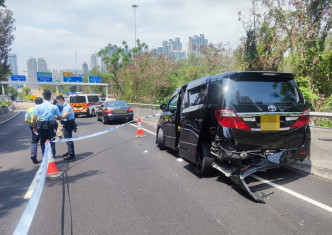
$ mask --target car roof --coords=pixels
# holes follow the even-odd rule
[[[187,89],[191,89],[191,88],[205,84],[207,84],[213,81],[219,80],[225,78],[237,79],[243,77],[269,77],[274,78],[277,76],[281,78],[289,79],[293,79],[295,74],[291,73],[280,72],[268,71],[232,71],[230,72],[213,75],[207,75],[203,77],[197,79],[188,83]]]

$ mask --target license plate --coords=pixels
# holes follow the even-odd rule
[[[76,106],[73,108],[77,110],[78,109],[82,109],[82,107],[80,106]]]
[[[280,129],[280,115],[262,115],[261,118],[261,130],[264,131],[279,131]]]
[[[127,110],[117,109],[119,110],[114,110],[114,113],[121,114],[127,113]]]

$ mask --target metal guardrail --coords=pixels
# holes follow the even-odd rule
[[[332,113],[326,112],[310,112],[309,115],[311,117],[315,117],[328,118],[332,119]]]
[[[150,104],[134,103],[127,103],[133,107],[145,108],[149,108],[155,110],[160,110],[160,105]]]
[[[154,110],[158,110],[160,109],[160,105],[150,104],[134,103],[127,103],[134,107],[145,108],[149,108]],[[311,117],[315,117],[326,118],[332,119],[332,113],[328,112],[310,112],[309,116]]]

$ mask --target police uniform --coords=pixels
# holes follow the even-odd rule
[[[56,120],[54,116],[60,116],[60,112],[57,106],[54,105],[49,102],[51,101],[45,100],[44,103],[37,106],[33,109],[34,111],[34,115],[39,116],[39,120],[37,122],[37,130],[40,136],[40,142],[42,150],[43,155],[44,153],[45,147],[45,143],[47,139],[51,140],[55,137],[56,129]],[[53,157],[55,157],[55,143],[51,143],[52,153],[53,153]]]
[[[34,107],[30,107],[32,108],[29,108],[25,115],[25,118],[29,120],[29,126],[31,130],[32,134],[31,149],[31,158],[33,162],[37,164],[38,162],[36,158],[37,158],[37,146],[40,139],[40,135],[38,133],[36,134],[33,130],[33,126],[32,126],[34,114]],[[38,118],[37,119],[38,121]]]
[[[61,120],[61,122],[63,126],[63,133],[65,138],[72,138],[72,133],[76,127],[75,118],[74,112],[71,106],[66,102],[63,104],[63,108],[61,114],[62,115],[67,114],[65,113],[69,112],[71,113],[67,115],[66,118]],[[67,141],[68,152],[67,153],[63,155],[65,160],[75,158],[75,154],[74,145],[73,141]]]

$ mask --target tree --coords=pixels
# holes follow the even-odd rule
[[[325,98],[332,94],[332,81],[331,45],[327,44],[328,36],[332,26],[332,5],[331,0],[295,0],[288,2],[284,0],[273,1],[271,0],[265,0],[264,4],[268,7],[270,19],[274,21],[279,26],[279,30],[286,35],[291,62],[299,80],[301,80],[303,85],[301,88],[306,89],[308,88],[311,94],[317,94],[318,99],[311,101],[314,108],[319,106]]]
[[[176,87],[174,87],[173,75],[175,71],[175,65],[173,59],[162,55],[156,56],[146,52],[135,54],[134,60],[119,70],[119,76],[121,80],[120,84],[123,89],[123,98],[131,102],[160,103],[173,92]]]
[[[128,65],[133,59],[133,52],[135,56],[145,52],[149,48],[145,43],[141,43],[139,39],[137,39],[137,46],[130,50],[126,41],[122,41],[122,47],[120,46],[110,44],[103,49],[98,52],[98,56],[102,56],[102,60],[105,64],[108,72],[105,76],[109,78],[108,84],[109,83],[114,95],[117,96],[122,96],[124,93],[118,73],[121,68]],[[114,89],[112,89],[112,84],[114,84]]]
[[[14,39],[13,31],[15,30],[14,24],[15,20],[14,20],[12,11],[8,9],[4,9],[0,8],[0,81],[2,81],[7,80],[7,76],[10,72],[9,65],[7,64],[8,60],[8,54],[10,51],[10,46],[12,43]],[[4,7],[4,1],[0,1],[0,6]]]
[[[5,2],[5,0],[0,0],[0,7],[4,7],[5,9],[6,5],[4,4]]]
[[[18,95],[18,94],[17,90],[12,87],[7,87],[6,91],[8,95],[9,94],[10,94],[11,100],[16,100],[16,98]]]

